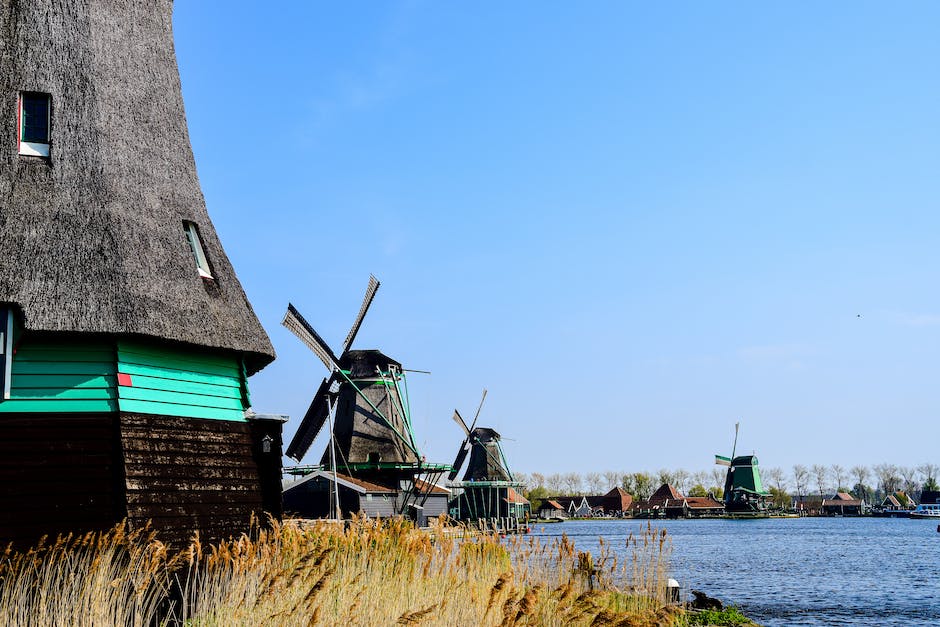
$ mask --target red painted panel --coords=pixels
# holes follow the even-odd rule
[[[117,379],[118,385],[132,387],[133,385],[131,375],[124,373],[117,373]]]

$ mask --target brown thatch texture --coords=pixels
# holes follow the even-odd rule
[[[172,0],[0,0],[0,300],[19,304],[27,329],[144,335],[243,353],[250,372],[259,369],[274,359],[273,347],[249,304],[207,214],[189,140],[172,37]],[[16,120],[17,96],[21,90],[52,94],[51,160],[17,156]],[[207,282],[198,275],[183,229],[184,220],[197,223],[215,280]]]

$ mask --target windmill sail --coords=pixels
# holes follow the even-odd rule
[[[464,431],[466,436],[469,437],[470,431],[462,417],[459,413],[459,411],[455,410],[453,417],[454,422]]]
[[[318,356],[330,371],[337,369],[338,360],[333,352],[326,343],[296,309],[293,305],[289,304],[288,309],[282,321],[283,326],[292,332]]]
[[[336,379],[335,374],[328,379],[324,378],[291,442],[286,451],[286,455],[291,458],[300,461],[305,455],[321,430],[328,416],[328,409],[327,399],[331,399],[336,396],[330,393],[330,389]]]
[[[343,353],[347,352],[350,348],[358,332],[364,318],[381,283],[372,275],[370,275],[368,286],[359,312],[343,344]]]

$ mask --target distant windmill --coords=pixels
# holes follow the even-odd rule
[[[351,348],[380,284],[374,276],[370,276],[362,305],[338,356],[297,310],[290,304],[282,323],[309,347],[321,360],[330,372],[329,377],[323,379],[286,453],[290,457],[298,461],[303,458],[329,418],[331,409],[335,412],[330,444],[323,454],[320,464],[342,472],[349,476],[402,490],[416,497],[429,485],[418,481],[419,477],[434,473],[439,477],[450,466],[425,463],[417,445],[413,430],[404,371],[400,363],[377,350],[355,350]],[[409,503],[407,498],[399,500],[399,510],[403,511]]]
[[[472,422],[469,428],[457,410],[455,410],[453,419],[464,431],[466,436],[459,450],[448,478],[452,481],[457,477],[469,451],[470,459],[463,481],[485,481],[489,480],[504,481],[509,481],[513,480],[499,442],[501,435],[491,428],[475,427],[487,393],[484,388],[482,399]]]
[[[522,483],[515,481],[499,443],[501,435],[489,427],[475,427],[487,393],[485,389],[480,404],[469,427],[456,409],[453,418],[466,434],[455,459],[449,478],[452,482],[459,473],[468,454],[470,458],[462,481],[455,483],[463,491],[452,501],[451,512],[456,518],[466,520],[501,518],[505,517],[521,519],[529,512],[529,504],[515,488],[521,487]]]

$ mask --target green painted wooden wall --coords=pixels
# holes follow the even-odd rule
[[[244,410],[250,405],[244,369],[237,357],[167,346],[141,340],[129,341],[108,339],[90,340],[72,337],[27,337],[23,337],[12,361],[11,399],[0,402],[0,413],[25,412],[105,412],[118,411],[225,420],[244,420]]]
[[[122,385],[127,379],[120,375],[117,389],[119,406],[122,411],[166,415],[229,420],[244,420],[244,411],[249,405],[244,371],[236,357],[163,347],[153,343],[119,340],[117,344],[117,373],[128,376],[130,385]]]
[[[116,411],[118,407],[115,354],[111,342],[98,340],[31,338],[24,337],[13,356],[10,399],[0,402],[0,413],[25,412],[63,413]]]

